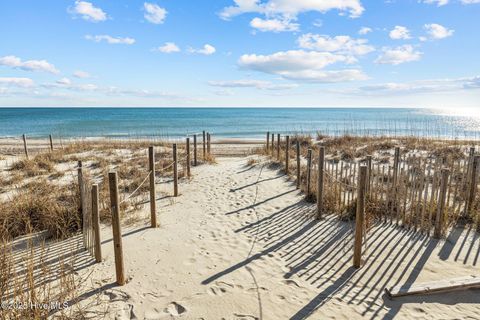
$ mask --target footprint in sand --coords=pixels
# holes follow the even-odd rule
[[[243,287],[241,286],[236,286],[236,285],[221,281],[217,281],[214,285],[209,288],[208,293],[213,295],[220,296],[234,289],[243,289]]]
[[[108,290],[103,292],[103,294],[107,296],[110,301],[110,302],[121,301],[128,301],[131,297],[131,296],[124,292],[119,290]]]
[[[183,306],[181,305],[176,302],[171,302],[164,311],[164,312],[169,314],[173,316],[179,316],[185,313],[188,310]]]
[[[260,318],[251,315],[237,314],[235,312],[234,317],[234,319],[237,320],[257,320]]]
[[[284,280],[281,282],[290,286],[298,287],[299,289],[300,285],[298,285],[298,283],[293,280],[287,279],[289,280]]]
[[[115,316],[115,320],[137,320],[138,318],[135,313],[134,310],[134,306],[130,304],[124,304],[120,309],[116,311]]]

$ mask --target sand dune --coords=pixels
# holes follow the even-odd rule
[[[393,319],[477,319],[480,312],[480,296],[478,290],[401,298],[391,301],[384,295],[384,288],[399,284],[438,280],[470,275],[478,275],[480,240],[472,230],[454,229],[444,242],[387,224],[374,225],[368,234],[363,267],[357,270],[352,268],[352,249],[353,223],[341,222],[332,215],[319,222],[311,218],[316,205],[306,203],[294,184],[278,171],[261,161],[252,167],[247,166],[247,158],[217,158],[218,164],[193,168],[194,179],[182,184],[179,198],[162,198],[158,202],[160,229],[150,229],[147,222],[123,229],[123,246],[128,283],[122,287],[115,286],[113,247],[110,228],[104,226],[102,231],[104,262],[81,269],[82,274],[92,273],[91,278],[82,290],[81,304],[89,308],[88,316],[112,319],[305,319]],[[140,215],[149,216],[147,207]]]

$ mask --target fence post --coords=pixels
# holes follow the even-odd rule
[[[206,132],[204,131],[202,132],[203,138],[203,159],[205,162],[206,158]]]
[[[50,146],[50,150],[53,151],[54,150],[53,143],[52,135],[50,133],[49,138]]]
[[[316,217],[318,221],[322,218],[323,208],[323,191],[324,183],[323,185],[324,179],[324,169],[325,153],[325,149],[322,145],[319,149],[318,171],[317,192],[317,215]]]
[[[124,268],[123,253],[122,236],[120,220],[120,215],[119,200],[118,189],[117,172],[109,172],[109,180],[110,198],[111,204],[112,222],[113,238],[114,248],[115,262],[116,276],[117,284],[121,286],[125,284],[125,277]]]
[[[84,207],[84,197],[83,178],[83,168],[82,161],[78,161],[77,164],[77,174],[80,196],[80,209],[82,213],[82,222],[84,219],[83,213]]]
[[[270,136],[270,132],[267,132],[266,141],[266,152],[268,155],[269,151],[269,146]]]
[[[102,261],[101,242],[100,230],[99,215],[99,200],[98,202],[99,196],[98,185],[94,184],[91,191],[92,207],[92,224],[94,232],[95,246],[94,245],[95,259],[98,264]]]
[[[440,238],[442,234],[443,225],[444,221],[444,216],[446,196],[448,184],[448,179],[450,171],[444,167],[441,172],[442,176],[441,180],[441,184],[438,202],[437,209],[436,217],[435,221],[434,238]]]
[[[286,148],[285,157],[286,155],[285,164],[285,171],[288,176],[289,170],[289,137],[287,134],[286,139]]]
[[[156,229],[157,225],[156,212],[156,200],[155,179],[155,158],[154,147],[150,145],[149,150],[149,165],[150,175],[149,179],[150,185],[150,201],[151,223],[151,227]]]
[[[307,199],[310,195],[311,172],[312,156],[312,149],[308,149],[307,154],[307,186],[306,191]]]
[[[211,137],[210,133],[207,133],[207,155],[210,156],[211,152]]]
[[[277,159],[279,162],[280,158],[280,134],[277,134]]]
[[[475,196],[477,188],[477,172],[479,165],[480,160],[480,156],[475,156],[473,160],[471,168],[470,187],[468,195],[468,199],[466,211],[466,215],[473,213],[473,203],[475,199]]]
[[[301,181],[301,172],[300,153],[300,143],[297,137],[296,146],[296,156],[297,174],[297,189],[301,188],[300,187]]]
[[[27,143],[27,139],[25,134],[22,135],[24,146],[24,150],[27,161],[29,159],[28,150]]]
[[[174,197],[177,197],[178,195],[178,175],[177,156],[177,145],[175,144],[173,144],[173,173],[174,193]]]
[[[186,153],[187,153],[186,157],[187,173],[187,177],[190,177],[191,173],[190,172],[190,138],[186,138]]]
[[[358,181],[356,214],[355,229],[354,247],[353,266],[356,268],[360,268],[361,264],[363,232],[364,232],[365,207],[366,181],[367,183],[367,166],[361,165],[360,169]]]
[[[274,155],[274,135],[275,137],[274,133],[272,133],[271,138],[271,152],[273,158]]]
[[[197,135],[195,134],[193,135],[194,147],[194,166],[197,166]]]

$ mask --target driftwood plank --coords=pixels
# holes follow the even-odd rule
[[[399,286],[392,287],[391,289],[385,288],[386,293],[391,300],[391,298],[414,295],[437,293],[440,292],[445,292],[463,289],[480,288],[480,277],[476,276],[469,276],[467,277],[458,278],[447,280],[441,280],[433,282],[425,283],[420,283],[415,285],[407,284]]]

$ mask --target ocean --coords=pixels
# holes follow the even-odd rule
[[[340,135],[345,134],[360,135],[364,134],[401,136],[406,135],[478,139],[480,135],[480,117],[472,112],[460,113],[429,109],[391,108],[133,108],[74,108],[0,108],[0,137],[17,137],[24,133],[31,137],[45,137],[50,134],[67,138],[79,137],[83,138],[92,137],[146,138],[153,137],[177,138],[207,130],[216,138],[264,138],[267,131],[285,134],[302,133]]]

